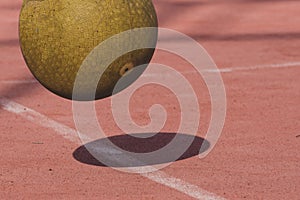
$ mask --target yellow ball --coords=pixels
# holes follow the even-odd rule
[[[20,14],[19,27],[19,34],[22,53],[28,67],[37,80],[44,86],[55,94],[65,98],[72,99],[73,88],[77,73],[84,60],[95,47],[107,39],[115,35],[128,30],[145,27],[157,27],[157,19],[155,10],[151,0],[24,0]],[[97,86],[95,95],[95,99],[101,99],[112,95],[114,88],[118,81],[127,71],[136,66],[150,62],[154,51],[151,47],[132,51],[123,55],[117,59],[108,66],[99,66],[105,70]],[[135,42],[142,40],[153,42],[153,38],[157,39],[157,32],[150,35],[144,36],[152,38],[136,38]],[[92,99],[75,99],[78,100],[94,100]]]

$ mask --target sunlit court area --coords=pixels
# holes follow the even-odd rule
[[[227,200],[244,199],[296,200],[300,198],[300,113],[300,1],[295,0],[111,0],[0,0],[0,199],[180,199]]]

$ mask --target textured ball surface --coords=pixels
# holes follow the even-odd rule
[[[32,73],[41,84],[51,91],[60,96],[65,98],[72,99],[72,91],[77,73],[83,61],[94,48],[103,41],[121,32],[136,28],[147,27],[157,27],[157,17],[151,0],[24,0],[20,14],[19,27],[19,32],[21,48],[26,63]],[[100,99],[112,95],[114,87],[119,79],[129,70],[134,67],[145,63],[149,63],[153,55],[154,49],[140,49],[128,53],[120,57],[108,66],[98,66],[103,69],[106,69],[99,82],[96,90],[95,99]],[[152,38],[136,38],[133,42],[138,42],[143,39],[153,43],[153,38],[157,39],[157,33],[146,37]]]

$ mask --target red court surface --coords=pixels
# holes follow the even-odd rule
[[[0,131],[0,199],[194,199],[299,199],[300,189],[300,69],[300,1],[292,0],[153,0],[158,14],[160,27],[171,28],[186,34],[200,43],[209,53],[220,69],[227,95],[227,113],[224,128],[216,146],[206,158],[200,159],[190,151],[187,156],[156,172],[145,174],[132,174],[118,171],[106,166],[84,163],[85,155],[76,160],[73,155],[82,144],[74,135],[75,129],[72,112],[72,103],[49,92],[34,80],[21,55],[18,39],[18,18],[22,0],[1,0],[0,5]],[[149,87],[145,91],[141,90],[133,100],[132,113],[133,119],[140,124],[147,124],[149,120],[147,109],[154,103],[161,103],[170,114],[163,132],[174,133],[180,120],[178,102],[171,92],[157,86]],[[208,125],[211,107],[205,86],[198,74],[190,72],[185,62],[169,58],[170,55],[158,54],[154,60],[168,65],[183,73],[193,86],[200,100],[201,114],[199,137],[205,135]],[[99,120],[110,137],[120,135],[120,130],[114,124],[110,109],[110,98],[97,101],[96,107]],[[115,140],[130,149],[134,145],[138,151],[151,150],[152,144],[134,142],[121,137]],[[154,140],[154,146],[166,141]]]

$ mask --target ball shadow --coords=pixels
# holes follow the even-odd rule
[[[128,152],[141,154],[147,156],[152,152],[157,151],[164,147],[168,144],[176,137],[179,142],[185,143],[188,141],[192,141],[187,150],[175,159],[177,161],[192,157],[204,152],[210,147],[210,143],[206,140],[200,137],[179,133],[162,133],[162,132],[146,139],[146,135],[150,136],[154,134],[150,133],[145,133],[126,135],[122,135],[114,136],[93,141],[77,148],[73,153],[73,157],[79,162],[90,165],[108,167],[133,167],[148,166],[167,163],[174,162],[174,156],[178,155],[178,149],[175,148],[167,150],[165,156],[156,156],[149,159],[145,162],[139,162],[136,158],[132,157],[129,158],[127,154],[116,150],[112,145],[108,145],[112,143],[121,149]],[[109,160],[109,162],[105,162],[105,164],[98,160]],[[99,158],[100,155],[101,159],[96,159],[95,157]]]

